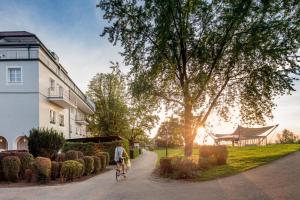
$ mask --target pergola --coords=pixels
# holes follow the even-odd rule
[[[279,126],[277,125],[272,125],[274,126],[269,126],[258,128],[245,128],[247,127],[238,126],[236,130],[231,134],[213,134],[212,136],[216,144],[226,143],[230,142],[233,146],[238,145],[238,146],[259,145],[266,145],[267,143],[267,137]]]

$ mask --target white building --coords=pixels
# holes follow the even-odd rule
[[[44,127],[53,128],[63,133],[66,139],[86,136],[86,115],[95,112],[95,106],[76,85],[68,75],[68,73],[60,63],[56,54],[47,49],[39,39],[33,34],[26,32],[0,32],[0,150],[13,149],[27,149],[27,142],[24,135],[28,135],[30,129],[40,127]]]

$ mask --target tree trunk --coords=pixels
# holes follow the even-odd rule
[[[186,107],[185,105],[184,118],[184,136],[185,144],[184,155],[188,157],[192,155],[193,143],[194,137],[193,139],[192,121],[193,118],[192,113],[192,107],[191,105],[187,105]]]

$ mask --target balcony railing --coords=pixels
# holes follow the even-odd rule
[[[23,49],[25,50],[0,50],[0,60],[4,60],[21,59],[38,59],[38,50],[27,50]]]
[[[81,125],[87,125],[88,123],[85,116],[81,114],[79,114],[77,113],[75,117],[75,122]]]
[[[48,88],[48,99],[54,103],[64,108],[71,107],[76,107],[76,99],[69,90],[64,90],[64,88],[60,87],[52,87]]]

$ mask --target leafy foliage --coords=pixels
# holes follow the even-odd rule
[[[94,160],[94,169],[93,173],[97,174],[98,173],[99,173],[102,168],[101,163],[102,165],[100,158],[96,156],[92,156],[92,157]]]
[[[249,124],[255,123],[264,124],[266,117],[272,117],[272,110],[275,105],[273,101],[275,96],[282,95],[293,91],[294,74],[299,74],[299,64],[296,60],[297,53],[300,46],[300,4],[295,1],[251,1],[237,0],[233,1],[183,0],[170,0],[160,1],[156,0],[138,1],[101,0],[98,6],[104,12],[103,19],[111,23],[103,29],[102,36],[108,36],[108,40],[115,45],[119,42],[123,49],[122,55],[126,64],[131,66],[130,77],[130,89],[135,97],[152,102],[162,103],[184,117],[184,130],[183,134],[186,146],[185,152],[186,156],[191,156],[193,143],[198,127],[205,126],[210,115],[214,113],[226,120],[230,119],[232,108],[239,108],[241,120]]]
[[[30,130],[30,133],[28,139],[28,147],[30,152],[34,157],[41,156],[55,159],[55,156],[62,147],[65,141],[63,135],[63,133],[59,133],[59,132],[53,129],[43,128],[34,128]]]
[[[34,163],[33,162],[33,167],[34,171],[37,176],[37,180],[41,183],[45,183],[49,182],[51,173],[51,160],[49,158],[43,157],[36,157]]]
[[[83,168],[84,170],[83,164],[80,163],[80,162],[73,160],[70,160],[63,162],[60,174],[61,180],[63,182],[65,181],[63,180],[72,181],[76,178],[80,178],[83,173]]]
[[[94,160],[92,156],[84,156],[83,158],[85,165],[85,175],[89,175],[93,173],[94,171]]]
[[[292,132],[286,129],[285,128],[282,132],[282,134],[279,134],[278,137],[279,142],[283,144],[290,144],[297,143],[298,141],[298,136],[296,135]]]
[[[3,157],[2,164],[2,168],[4,176],[7,181],[16,182],[17,182],[19,177],[19,173],[21,165],[20,159],[16,156],[8,156],[4,158]]]
[[[128,113],[128,109],[125,100],[125,87],[124,78],[118,68],[111,73],[103,74],[105,73],[98,74],[91,79],[88,89],[87,95],[95,102],[96,108],[96,112],[90,116],[89,128],[94,135],[126,135],[126,133],[129,129],[129,126],[127,117]]]
[[[155,139],[155,142],[158,147],[165,147],[167,144],[168,142],[168,147],[176,147],[183,146],[183,142],[182,131],[183,133],[182,127],[182,123],[181,125],[178,118],[172,118],[174,117],[170,118],[170,121],[164,121],[160,126],[158,130],[157,134],[154,139]]]
[[[91,142],[86,143],[80,142],[66,142],[63,147],[63,152],[68,152],[66,151],[73,150],[80,151],[85,155],[86,155],[90,156],[95,155],[96,152],[100,151],[100,144]]]

